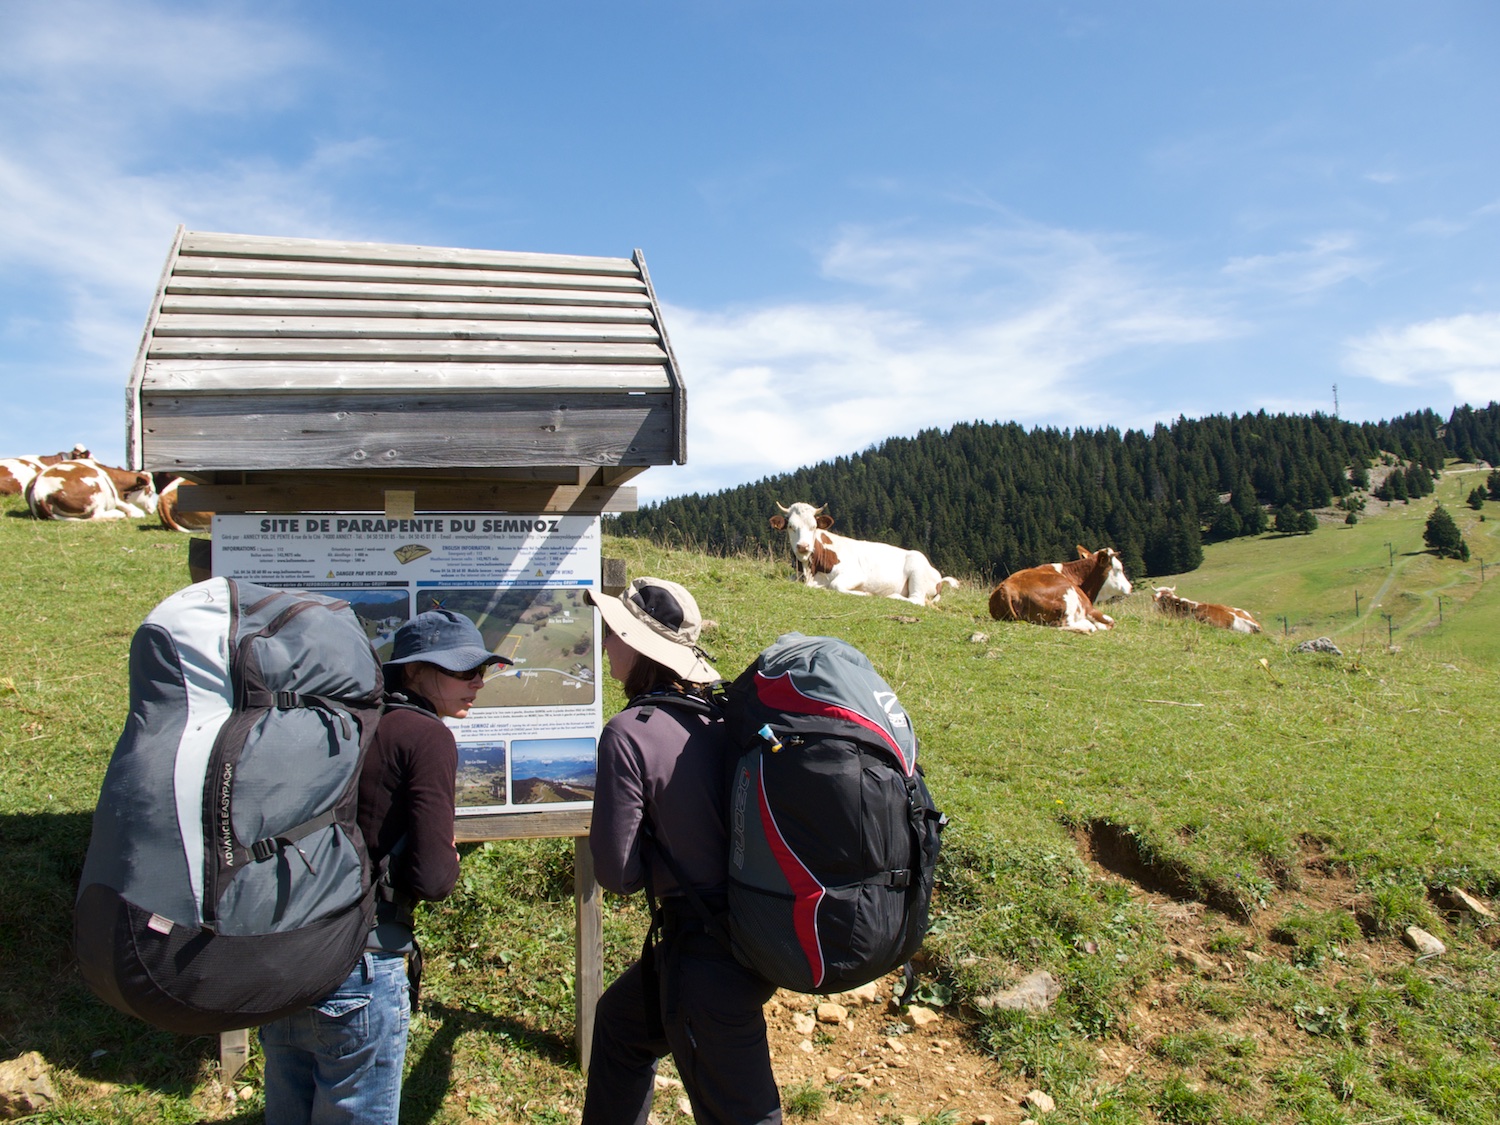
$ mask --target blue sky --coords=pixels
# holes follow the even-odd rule
[[[623,256],[644,249],[690,393],[688,464],[639,477],[642,499],[721,488],[863,448],[885,437],[975,419],[1066,427],[1143,427],[1184,414],[1324,410],[1361,420],[1500,397],[1500,4],[1435,0],[971,2],[659,0],[533,3],[4,0],[0,12],[0,456],[65,449],[81,439],[110,462],[124,458],[124,386],[175,225],[204,230]]]

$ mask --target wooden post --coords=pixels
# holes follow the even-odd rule
[[[235,1080],[247,1065],[249,1057],[249,1028],[220,1033],[219,1051],[222,1081],[227,1085]]]
[[[587,836],[575,837],[574,893],[576,930],[575,953],[575,1042],[582,1072],[587,1075],[589,1067],[596,1005],[603,991],[602,893],[596,879],[593,858]]]

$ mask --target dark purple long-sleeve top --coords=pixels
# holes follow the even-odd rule
[[[642,861],[643,825],[649,825],[655,839],[652,849],[665,847],[695,892],[718,895],[726,890],[727,840],[724,743],[721,727],[703,715],[669,705],[649,704],[623,710],[607,723],[601,736],[590,842],[599,884],[613,892],[627,895],[645,886],[645,869]],[[651,863],[652,889],[659,898],[681,893],[677,880],[658,856]]]

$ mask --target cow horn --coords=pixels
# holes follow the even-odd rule
[[[815,508],[813,515],[818,515],[823,514],[826,510],[827,504]]]
[[[784,514],[789,514],[790,510],[789,508],[781,505],[779,502],[775,502],[779,510]]]

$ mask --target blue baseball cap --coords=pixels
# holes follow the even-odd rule
[[[450,671],[461,672],[491,664],[513,664],[512,660],[489,651],[478,628],[467,617],[449,610],[437,609],[419,614],[396,631],[394,638],[392,657],[383,667],[418,662],[430,663]]]

